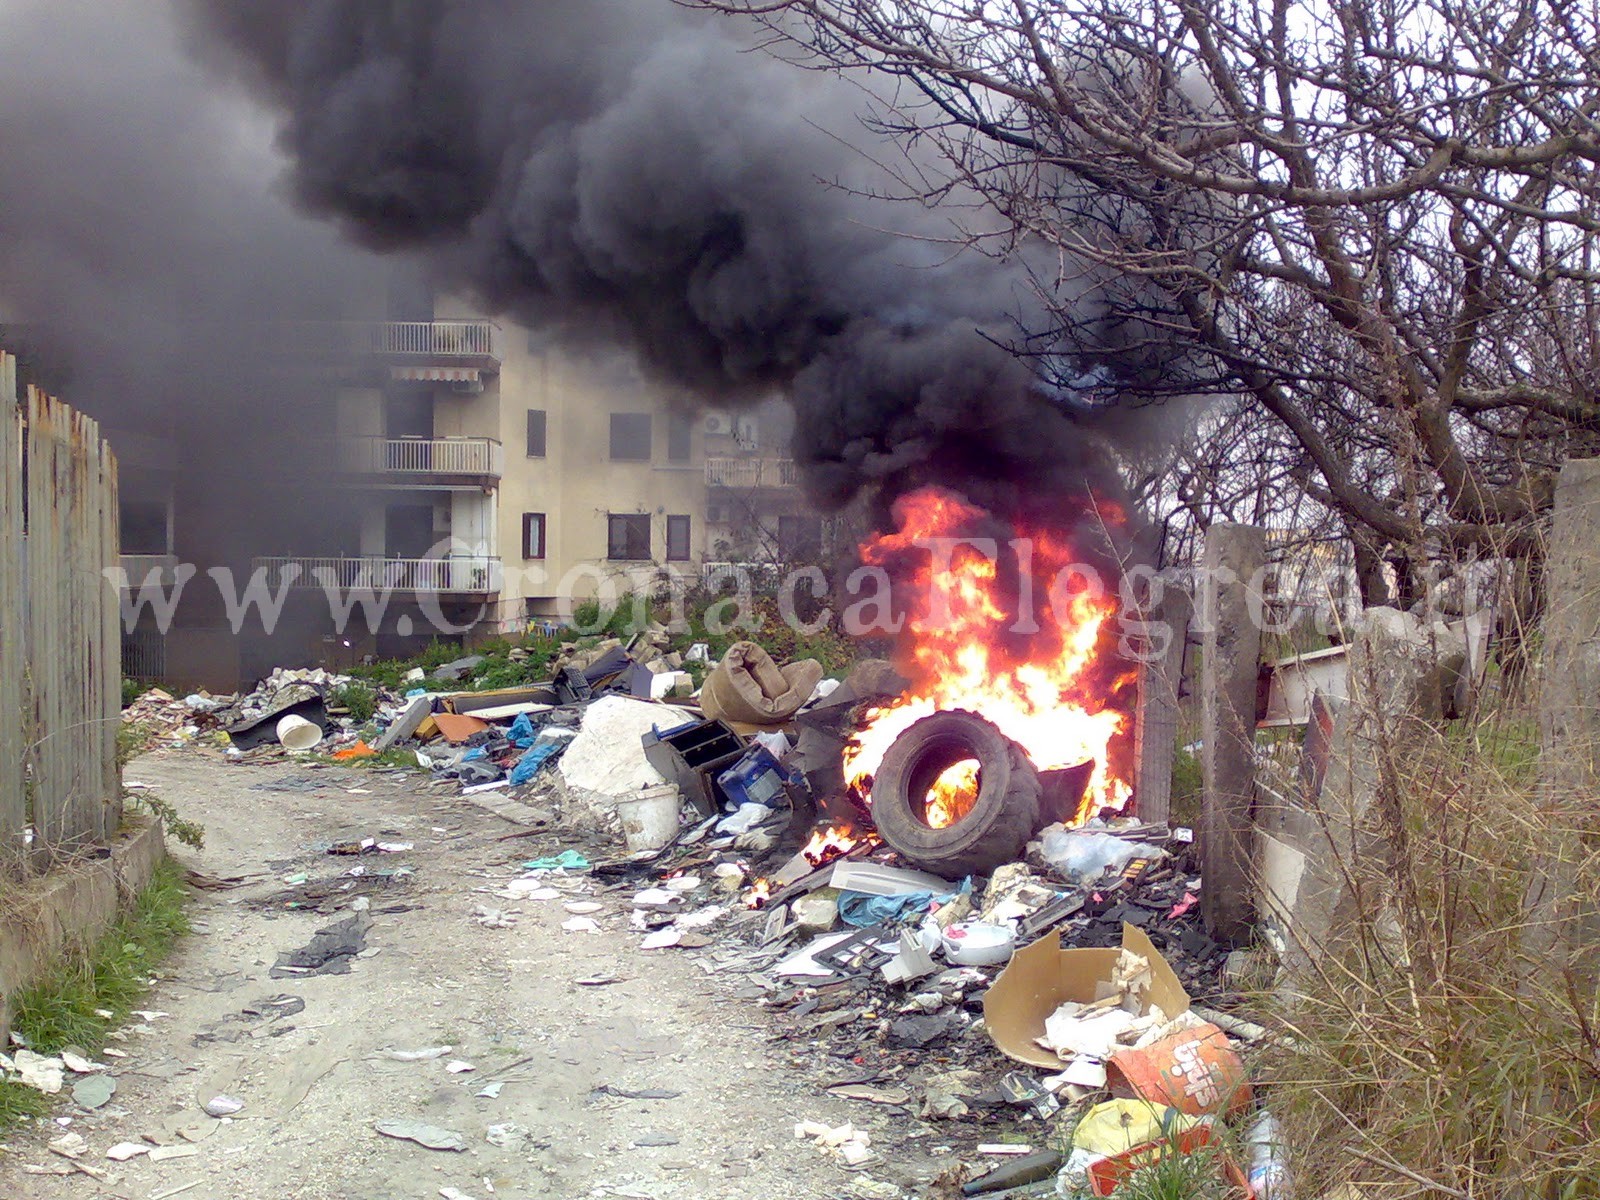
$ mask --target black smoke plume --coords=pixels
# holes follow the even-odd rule
[[[964,245],[945,210],[885,199],[898,152],[861,123],[862,93],[843,79],[782,64],[742,39],[748,30],[657,0],[188,0],[205,45],[278,109],[294,194],[308,211],[332,218],[359,244],[425,251],[444,286],[464,289],[528,325],[560,325],[571,336],[628,341],[660,376],[726,403],[784,391],[796,405],[795,452],[819,501],[838,505],[865,490],[881,504],[920,482],[942,482],[1004,512],[1024,495],[1115,491],[1114,475],[1084,407],[995,342],[1048,324],[1019,260],[1001,261]]]

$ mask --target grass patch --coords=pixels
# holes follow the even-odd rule
[[[150,987],[150,974],[188,930],[183,868],[168,858],[157,867],[151,881],[132,905],[98,940],[86,954],[69,954],[55,970],[33,986],[17,992],[13,1028],[38,1053],[52,1054],[72,1045],[94,1056],[105,1046],[108,1032],[124,1023]]]
[[[1384,1196],[1499,1196],[1554,1200],[1600,1195],[1600,1143],[1593,1130],[1600,1103],[1600,1010],[1592,990],[1600,938],[1593,923],[1577,926],[1577,942],[1553,949],[1529,940],[1529,884],[1544,879],[1571,911],[1600,912],[1595,795],[1561,796],[1554,808],[1534,789],[1538,742],[1524,714],[1513,712],[1445,731],[1408,719],[1380,732],[1378,793],[1356,853],[1342,862],[1350,911],[1337,944],[1317,959],[1297,992],[1264,1005],[1295,1036],[1262,1064],[1291,1155],[1298,1192],[1317,1197],[1342,1184]]]
[[[0,1082],[0,1131],[15,1127],[48,1114],[52,1104],[51,1098],[30,1087],[15,1083]]]

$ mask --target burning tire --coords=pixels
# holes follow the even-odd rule
[[[909,727],[890,747],[872,781],[872,818],[883,840],[916,866],[949,878],[988,873],[998,866],[1018,859],[1040,821],[1040,784],[1037,772],[1021,750],[995,726],[972,712],[952,710],[929,715]],[[934,785],[952,769],[974,761],[977,769],[975,794],[962,797],[971,804],[946,824],[929,820]]]

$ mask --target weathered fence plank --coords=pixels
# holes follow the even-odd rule
[[[16,405],[16,363],[13,357],[0,351],[0,874],[21,868],[24,858],[23,830],[29,824],[25,768],[24,709],[25,660],[22,573],[23,538],[22,447],[21,417]]]
[[[0,353],[0,501],[0,717],[0,864],[13,871],[107,840],[121,822],[115,757],[120,695],[118,595],[106,572],[118,562],[116,463],[95,422],[30,386],[20,412],[16,403],[15,360]],[[31,856],[23,832],[33,830]]]

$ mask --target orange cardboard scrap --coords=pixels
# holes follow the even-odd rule
[[[473,716],[441,712],[432,715],[432,719],[443,737],[451,743],[462,743],[476,733],[490,728],[489,723]]]

